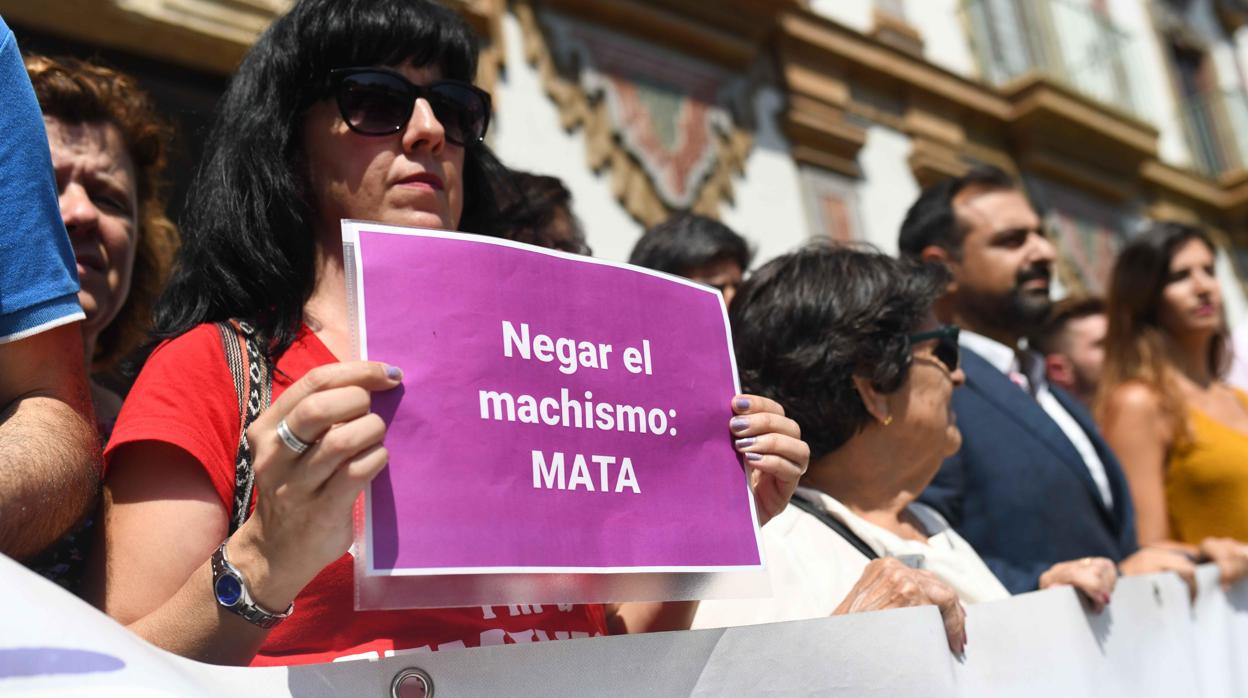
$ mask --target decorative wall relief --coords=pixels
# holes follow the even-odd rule
[[[1122,240],[1117,232],[1089,220],[1076,217],[1062,211],[1052,211],[1048,217],[1050,228],[1057,233],[1056,243],[1061,257],[1059,261],[1059,274],[1064,270],[1068,288],[1087,294],[1103,295],[1107,290],[1107,285],[1115,257],[1122,245]]]
[[[501,107],[495,88],[504,64],[504,54],[502,21],[506,10],[506,0],[442,0],[442,2],[461,14],[481,39],[476,84],[492,93],[495,101],[494,107],[496,111]],[[270,2],[283,0],[265,0]]]
[[[1121,207],[1097,200],[1083,193],[1049,181],[1034,178],[1028,180],[1028,188],[1037,204],[1045,211],[1046,222],[1058,251],[1057,272],[1062,283],[1072,293],[1103,295],[1106,291],[1111,271],[1118,252],[1124,243],[1128,220]]]
[[[732,199],[732,178],[742,172],[753,138],[741,125],[748,123],[750,82],[746,76],[593,23],[535,9],[529,2],[519,2],[514,8],[524,30],[526,57],[536,66],[549,96],[558,106],[564,129],[585,131],[588,163],[595,172],[609,171],[613,193],[630,214],[646,227],[662,221],[674,210],[690,210],[717,218],[721,201]]]
[[[842,175],[818,168],[807,166],[800,169],[805,206],[812,237],[826,239],[841,243],[846,243],[864,239],[861,221],[859,200],[855,181]]]

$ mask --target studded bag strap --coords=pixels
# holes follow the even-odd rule
[[[254,492],[253,454],[247,438],[247,430],[261,412],[269,406],[272,396],[272,375],[271,368],[255,337],[255,331],[248,323],[237,320],[216,323],[222,341],[226,359],[234,382],[240,417],[239,441],[235,461],[235,483],[232,510],[230,516],[229,533],[233,534],[249,516]]]

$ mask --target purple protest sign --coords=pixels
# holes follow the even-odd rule
[[[388,362],[405,370],[401,388],[374,397],[373,409],[387,421],[390,464],[368,490],[361,554],[366,577],[559,573],[702,573],[761,568],[757,521],[745,476],[727,429],[730,397],[738,390],[725,312],[719,294],[713,289],[662,274],[483,237],[343,221],[361,358]]]

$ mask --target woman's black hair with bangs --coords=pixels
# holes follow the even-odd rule
[[[301,0],[268,28],[246,56],[223,97],[188,199],[182,226],[183,243],[170,282],[155,307],[156,338],[173,338],[202,323],[237,318],[250,320],[271,357],[279,356],[294,341],[303,320],[303,307],[313,290],[316,276],[314,226],[316,208],[300,143],[303,115],[309,107],[330,94],[329,71],[340,67],[411,64],[437,66],[445,78],[472,82],[476,73],[478,45],[472,31],[455,12],[429,0]],[[463,178],[464,204],[459,230],[487,235],[503,235],[510,227],[499,210],[499,195],[506,192],[506,172],[484,143],[466,147]]]

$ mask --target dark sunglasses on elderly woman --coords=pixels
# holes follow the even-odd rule
[[[343,120],[351,130],[362,135],[377,136],[391,135],[404,129],[410,119],[417,99],[425,98],[444,130],[446,140],[457,145],[475,145],[483,140],[489,123],[491,102],[489,94],[471,84],[454,80],[438,80],[426,86],[415,85],[396,71],[378,67],[334,69],[330,74],[332,90]]]
[[[952,373],[958,369],[960,357],[960,350],[958,342],[959,327],[952,325],[948,325],[934,330],[913,334],[908,337],[911,346],[928,340],[937,339],[938,341],[932,352],[933,356],[943,364]]]

